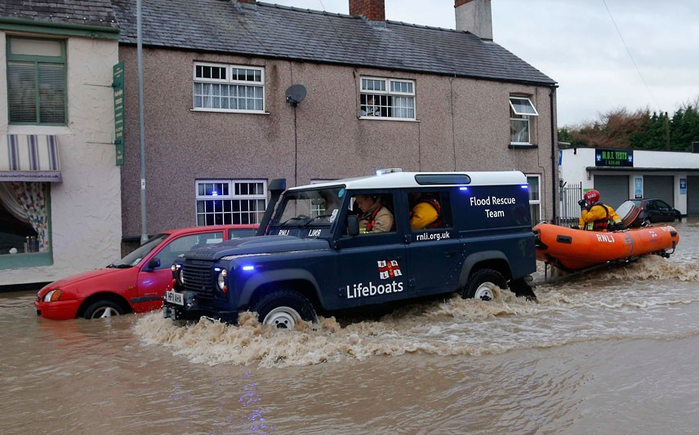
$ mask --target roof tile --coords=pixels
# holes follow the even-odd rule
[[[221,0],[149,0],[143,2],[143,45],[193,50],[232,53],[241,55],[292,59],[304,61],[369,67],[535,84],[550,86],[556,82],[496,43],[483,40],[467,32],[386,21],[385,26],[373,24],[365,19],[342,14],[329,13],[263,3],[251,5]],[[121,43],[136,44],[136,0],[112,0],[121,30]]]

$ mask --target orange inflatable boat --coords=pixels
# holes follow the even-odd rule
[[[648,254],[657,254],[668,256],[673,252],[679,241],[679,234],[676,229],[668,225],[643,227],[611,232],[604,232],[588,231],[563,227],[542,222],[534,227],[536,239],[536,258],[541,261],[547,262],[564,271],[576,271],[605,263],[626,260]]]

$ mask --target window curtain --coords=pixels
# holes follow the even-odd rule
[[[23,207],[19,203],[13,189],[9,182],[0,182],[0,201],[6,210],[8,210],[11,215],[20,221],[28,224],[29,220],[26,212]]]
[[[26,216],[22,221],[29,222],[38,235],[39,252],[43,252],[47,251],[49,247],[48,232],[48,220],[46,199],[45,196],[44,183],[36,182],[10,182],[11,191],[14,195],[16,202],[21,208]],[[3,198],[3,205],[5,203]]]

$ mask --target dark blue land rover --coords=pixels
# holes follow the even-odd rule
[[[501,289],[509,289],[519,295],[534,296],[527,282],[535,269],[535,241],[531,226],[528,189],[525,176],[520,172],[479,172],[423,173],[394,172],[382,175],[342,180],[292,188],[281,194],[283,180],[274,180],[270,185],[272,197],[257,237],[242,238],[188,252],[173,265],[173,288],[165,293],[164,316],[174,319],[196,319],[204,315],[235,323],[241,311],[257,312],[261,323],[292,329],[299,320],[316,321],[316,312],[326,313],[376,304],[385,304],[418,297],[456,292],[464,296],[489,300]],[[412,211],[419,202],[429,202],[438,218],[428,225],[416,224]],[[363,197],[380,204],[381,214],[359,210]]]

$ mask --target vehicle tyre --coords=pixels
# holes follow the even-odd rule
[[[485,301],[492,300],[502,288],[504,290],[508,288],[506,278],[499,272],[492,269],[481,269],[472,274],[466,287],[462,293],[462,297],[478,299]]]
[[[293,329],[301,320],[306,321],[317,322],[317,316],[314,307],[308,299],[296,291],[286,290],[276,290],[264,296],[254,303],[251,310],[257,312],[259,321],[264,325],[269,325],[285,329]]]
[[[124,314],[124,310],[120,305],[115,302],[108,300],[100,300],[92,304],[85,310],[83,314],[83,318],[88,319],[108,318],[112,316],[116,316]]]
[[[644,227],[651,225],[651,221],[650,218],[646,218],[644,219],[643,220],[641,226]]]

